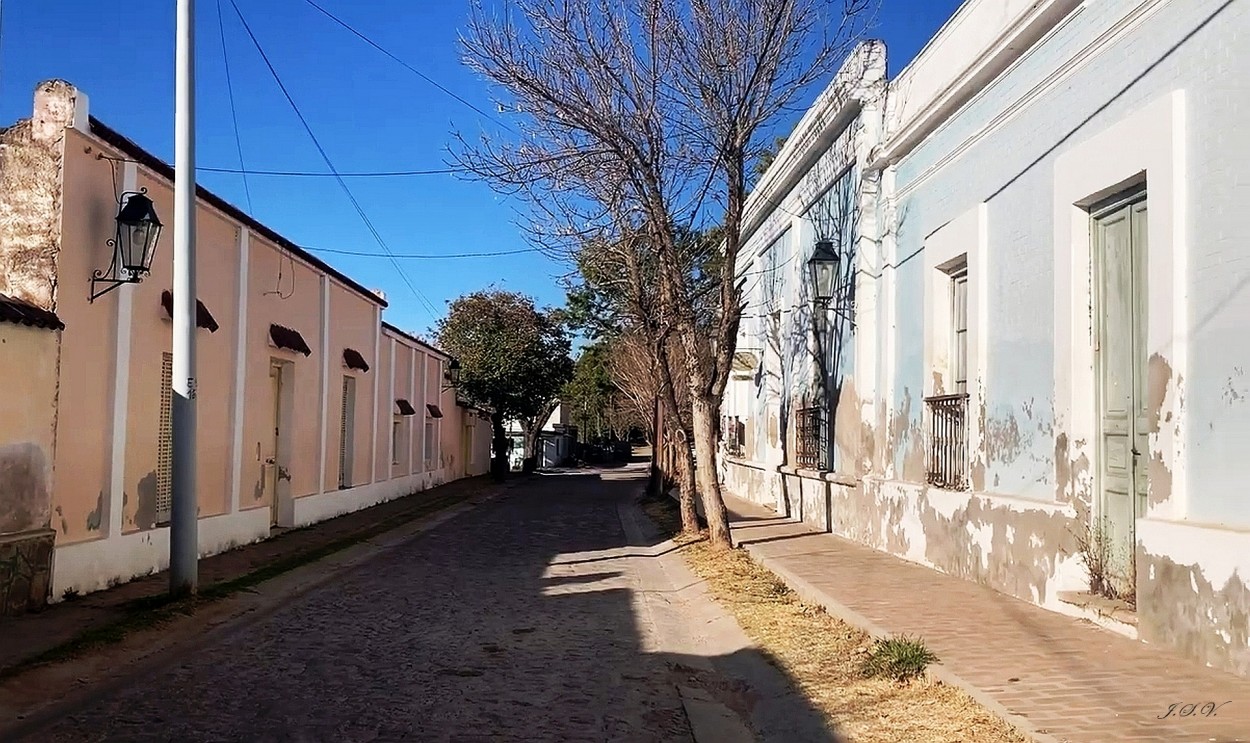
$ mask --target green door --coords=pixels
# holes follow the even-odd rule
[[[1147,430],[1145,411],[1146,335],[1146,258],[1147,242],[1145,193],[1137,193],[1094,212],[1092,244],[1095,276],[1097,387],[1099,415],[1099,478],[1095,545],[1101,548],[1105,568],[1101,588],[1116,597],[1133,597],[1135,581],[1135,520],[1145,514]]]

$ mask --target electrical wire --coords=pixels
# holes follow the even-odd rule
[[[241,168],[197,166],[197,171],[216,173],[267,176],[300,177],[335,177],[335,173],[311,171],[273,170],[262,170]],[[441,168],[441,169],[385,171],[345,172],[338,173],[337,177],[350,178],[366,178],[399,177],[467,173],[468,169],[460,168]]]
[[[255,216],[255,212],[250,187],[247,168],[241,142],[241,133],[239,125],[227,44],[221,0],[216,0],[217,18],[229,101],[239,166],[249,215]],[[277,275],[274,290],[265,293],[283,300],[290,299],[296,291],[297,272],[295,268],[294,258],[289,250],[283,247],[280,251]],[[290,269],[290,291],[283,292],[283,283],[285,268],[289,263]]]
[[[306,3],[346,30],[439,90],[484,117],[515,134],[519,134],[516,129],[481,109],[447,88],[368,37],[312,0],[305,0]]]
[[[217,0],[216,5],[219,30],[227,88],[237,153],[239,162],[239,172],[242,176],[242,180],[249,214],[254,214],[251,194],[247,176],[246,164],[241,143],[241,139],[229,60],[229,55],[225,32],[221,0]]]
[[[305,250],[322,253],[353,256],[374,257],[391,257],[399,259],[459,259],[497,257],[540,252],[540,248],[529,248],[488,252],[474,252],[454,254],[441,254],[399,253],[383,254],[375,252],[313,247],[304,247]]]
[[[295,113],[329,169],[335,176],[337,181],[369,231],[390,260],[401,278],[434,319],[438,319],[439,313],[431,302],[412,282],[396,259],[393,252],[354,195],[344,179],[338,172],[328,154],[278,74],[259,41],[247,22],[235,0],[229,0],[245,30],[280,89]]]

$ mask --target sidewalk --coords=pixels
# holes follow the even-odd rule
[[[1250,741],[1250,680],[1202,667],[1169,651],[1125,638],[1091,624],[1036,607],[983,586],[947,575],[776,516],[774,511],[727,496],[736,541],[804,598],[873,633],[920,635],[941,660],[937,675],[960,683],[988,708],[1032,729],[1038,739],[1070,743],[1218,741]],[[1176,711],[1189,704],[1197,705],[1191,715],[1181,718]],[[1205,704],[1220,705],[1214,716],[1203,716]],[[1176,705],[1171,717],[1158,720]]]
[[[261,579],[312,560],[427,514],[442,510],[481,494],[501,488],[487,476],[461,480],[298,529],[277,530],[270,539],[203,559],[199,563],[199,583],[201,592],[241,579]],[[145,601],[158,600],[168,589],[168,572],[159,572],[122,585],[51,605],[43,611],[14,617],[0,617],[0,674],[91,632],[103,629],[124,619]]]

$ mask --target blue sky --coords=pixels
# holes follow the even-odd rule
[[[445,168],[453,130],[471,135],[499,127],[334,24],[302,0],[237,0],[252,28],[338,170],[346,172]],[[92,113],[162,158],[172,159],[174,3],[167,0],[135,0],[121,5],[90,0],[13,0],[3,3],[3,36],[0,51],[0,123],[29,116],[33,88],[41,79],[64,78],[88,94]],[[486,186],[445,174],[404,178],[348,179],[353,193],[394,254],[448,254],[518,250],[528,247],[515,226],[515,211]],[[494,114],[485,84],[461,65],[457,40],[468,12],[467,2],[318,0],[323,6],[451,91],[506,122],[508,114]],[[199,182],[303,246],[382,253],[334,178],[248,177],[251,207],[240,175],[203,173]],[[326,171],[322,159],[260,59],[227,0],[221,3],[244,158],[249,169]],[[560,304],[564,298],[557,279],[569,269],[534,252],[493,258],[420,260],[399,259],[408,277],[440,314],[453,297],[491,285],[535,295],[542,304]],[[197,2],[198,156],[200,166],[239,167],[215,0]],[[873,36],[887,41],[892,75],[906,64],[959,5],[959,0],[886,0]],[[423,334],[435,320],[386,258],[321,254],[326,260],[368,286],[384,289],[390,302],[388,321]]]

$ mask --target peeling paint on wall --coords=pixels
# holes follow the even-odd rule
[[[1245,676],[1250,676],[1250,583],[1235,570],[1221,587],[1214,586],[1198,565],[1179,565],[1166,556],[1153,555],[1139,548],[1137,589],[1140,638],[1148,642],[1167,644],[1200,661]]]
[[[95,509],[88,513],[86,523],[88,531],[97,531],[101,529],[102,517],[106,495],[102,489],[98,496]]]
[[[155,471],[151,471],[137,483],[137,504],[134,516],[134,526],[140,530],[150,530],[155,526],[157,511],[157,476]]]
[[[1153,507],[1167,503],[1173,495],[1172,457],[1171,446],[1178,433],[1179,415],[1183,407],[1181,392],[1181,379],[1175,378],[1169,361],[1158,353],[1149,358],[1147,373],[1147,403],[1150,447],[1147,465],[1148,481],[1148,504]]]
[[[13,533],[49,528],[51,516],[51,495],[49,487],[50,472],[48,458],[39,445],[32,442],[20,442],[0,446],[0,534]]]
[[[888,483],[867,478],[859,488],[831,484],[831,518],[834,533],[896,555],[927,564],[949,574],[986,585],[1028,601],[1046,603],[1058,589],[1054,584],[1066,562],[1076,560],[1076,521],[1071,515],[1048,506],[1033,508],[1004,505],[974,494],[939,492],[928,487]]]

